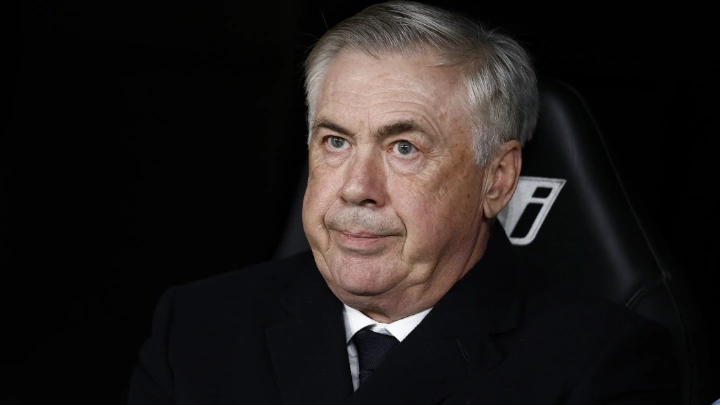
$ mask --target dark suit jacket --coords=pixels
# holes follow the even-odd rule
[[[346,348],[341,304],[332,294],[321,277],[309,252],[168,290],[158,304],[151,336],[141,349],[130,385],[129,404],[418,404],[676,404],[680,402],[678,377],[670,337],[665,329],[614,303],[574,298],[543,283],[541,276],[515,263],[505,234],[495,233],[482,260],[440,300],[418,327],[392,352],[370,380],[353,393]]]

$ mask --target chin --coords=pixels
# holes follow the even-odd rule
[[[383,280],[364,280],[347,279],[350,277],[345,277],[341,280],[338,280],[336,284],[344,291],[350,294],[358,296],[376,296],[384,293],[396,286],[392,283],[383,282]]]
[[[399,284],[404,278],[404,272],[394,266],[385,263],[381,260],[375,260],[365,257],[352,257],[350,258],[342,257],[335,260],[328,261],[329,269],[327,270],[329,274],[330,282],[338,289],[355,296],[376,296],[387,292]]]

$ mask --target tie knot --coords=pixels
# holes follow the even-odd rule
[[[359,377],[361,385],[382,362],[388,354],[399,342],[395,337],[375,332],[366,328],[357,332],[352,339],[356,346],[358,353],[359,366],[360,372]]]

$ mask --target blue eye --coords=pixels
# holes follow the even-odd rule
[[[395,144],[395,151],[401,155],[408,155],[412,153],[415,149],[414,145],[407,141],[400,141],[396,143]]]
[[[347,141],[343,138],[336,136],[330,136],[327,140],[327,141],[332,148],[339,149],[345,146],[345,145]]]

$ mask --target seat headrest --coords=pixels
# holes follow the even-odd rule
[[[528,142],[523,151],[523,166],[517,191],[508,207],[500,214],[499,218],[511,240],[522,254],[532,258],[532,262],[561,273],[558,277],[612,300],[627,303],[644,282],[661,278],[662,271],[646,237],[646,232],[628,198],[627,192],[608,152],[604,139],[583,99],[571,88],[560,82],[540,82],[540,111],[537,129],[532,140]]]

